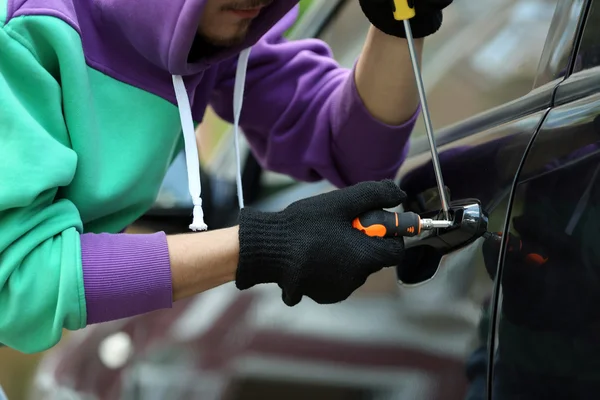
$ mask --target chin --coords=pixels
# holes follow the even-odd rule
[[[242,43],[245,39],[247,34],[249,23],[247,24],[239,25],[234,29],[227,32],[221,32],[199,29],[198,33],[206,42],[211,44],[215,46],[224,47],[230,47],[238,45]]]
[[[225,37],[219,36],[204,36],[205,40],[209,43],[216,46],[223,47],[230,47],[242,44],[245,38],[245,35],[242,36]]]

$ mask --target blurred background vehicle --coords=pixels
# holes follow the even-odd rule
[[[425,266],[434,279],[421,286],[399,285],[393,268],[376,274],[345,303],[323,307],[306,300],[292,310],[282,305],[278,288],[262,287],[240,294],[230,284],[176,305],[174,309],[72,332],[62,344],[46,356],[36,373],[31,398],[72,399],[137,398],[268,399],[445,399],[483,398],[499,375],[512,379],[511,391],[498,391],[493,399],[511,399],[524,393],[529,383],[502,370],[525,372],[528,379],[565,375],[564,369],[539,371],[539,365],[560,364],[550,356],[531,355],[533,366],[515,358],[517,338],[555,341],[552,323],[532,328],[514,323],[514,314],[504,317],[500,299],[502,272],[517,264],[502,251],[486,248],[481,238],[445,255],[424,251],[412,267]],[[442,31],[427,40],[423,71],[445,179],[453,200],[478,198],[488,215],[490,231],[521,235],[537,246],[548,247],[549,241],[513,227],[512,219],[532,212],[531,192],[539,200],[557,195],[546,184],[528,192],[523,185],[538,176],[566,170],[561,166],[589,159],[591,153],[580,150],[597,142],[595,116],[599,114],[597,61],[599,38],[590,22],[597,18],[598,0],[483,0],[476,2],[456,0],[446,13]],[[209,110],[199,130],[205,182],[203,189],[208,224],[212,229],[236,223],[235,168],[231,130]],[[328,42],[340,65],[353,66],[369,26],[355,0],[301,0],[302,15],[289,38],[319,37]],[[277,210],[298,199],[333,189],[327,182],[305,184],[262,169],[245,146],[245,203],[267,210]],[[172,165],[154,208],[130,230],[137,233],[162,229],[172,232],[187,231],[191,207],[188,197],[184,162],[182,157]],[[410,156],[398,173],[398,181],[411,197],[403,208],[424,214],[440,209],[423,124],[420,120],[412,137]],[[595,178],[574,168],[560,179],[593,183]],[[577,359],[568,356],[569,341],[560,330],[564,350],[558,359],[575,366]],[[595,200],[593,187],[585,184],[576,197]],[[487,362],[497,351],[514,356],[506,362]],[[535,279],[521,279],[524,289],[539,294]],[[546,303],[512,295],[517,308],[524,300],[541,307]],[[12,381],[0,368],[0,382],[12,391]],[[581,285],[581,280],[560,274],[563,284]],[[596,370],[584,362],[577,370],[591,376]],[[557,210],[539,215],[537,221],[561,215]],[[578,249],[584,239],[578,238],[566,250]],[[503,340],[507,326],[513,329],[512,340]],[[571,383],[570,398],[577,398],[577,383]],[[540,315],[535,308],[527,314],[532,322]],[[542,348],[543,353],[552,354],[551,347]],[[572,199],[564,202],[575,209]]]

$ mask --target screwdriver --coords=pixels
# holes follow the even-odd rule
[[[398,213],[381,210],[374,210],[365,213],[353,220],[353,227],[372,237],[412,237],[418,235],[424,230],[431,230],[441,228],[446,228],[452,225],[452,221],[443,220],[423,219],[417,214],[413,212]]]
[[[422,230],[430,230],[449,227],[454,223],[449,218],[449,204],[447,198],[436,145],[424,87],[416,54],[412,32],[409,20],[416,15],[414,8],[409,4],[409,0],[393,0],[394,9],[393,14],[395,20],[403,22],[413,70],[415,77],[423,113],[427,135],[429,142],[436,181],[438,186],[439,196],[445,220],[421,219],[419,215],[412,212],[400,213],[389,212],[384,210],[378,210],[370,211],[356,218],[353,222],[353,227],[360,230],[370,236],[386,237],[405,236],[409,237],[419,235]]]
[[[411,60],[422,108],[426,131],[429,142],[433,166],[438,187],[441,204],[445,219],[449,221],[449,204],[447,198],[442,174],[432,125],[424,88],[417,57],[411,28],[409,20],[416,15],[414,8],[410,5],[415,1],[404,0],[394,0],[394,10],[393,15],[396,21],[402,20],[403,22]]]

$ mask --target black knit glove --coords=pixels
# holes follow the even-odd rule
[[[428,36],[436,32],[441,27],[442,21],[442,10],[451,4],[453,0],[408,0],[409,6],[415,9],[415,16],[409,20],[414,39]],[[371,24],[383,32],[396,37],[406,38],[403,22],[394,19],[393,14],[395,8],[393,0],[359,0],[361,8]]]
[[[295,306],[305,295],[322,305],[343,301],[362,285],[371,274],[384,268],[400,263],[404,252],[403,238],[385,238],[369,237],[352,226],[353,219],[366,211],[394,207],[404,201],[406,195],[392,180],[380,182],[366,182],[298,201],[279,212],[262,212],[247,208],[241,209],[239,230],[240,254],[236,280],[237,287],[241,290],[263,283],[277,283],[282,289],[283,301],[289,306]]]

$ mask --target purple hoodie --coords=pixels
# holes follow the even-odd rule
[[[357,92],[353,70],[339,67],[326,43],[315,39],[288,41],[282,35],[294,22],[297,12],[295,0],[275,0],[255,19],[243,44],[194,63],[187,62],[205,0],[8,0],[8,19],[26,15],[47,15],[59,18],[73,27],[81,35],[86,62],[92,68],[120,81],[156,95],[180,107],[184,133],[188,120],[182,105],[183,97],[175,97],[173,76],[181,76],[193,120],[201,121],[207,106],[211,105],[222,118],[234,123],[234,86],[237,74],[245,75],[243,102],[239,123],[260,163],[266,168],[305,181],[327,180],[340,187],[363,181],[394,177],[408,151],[408,140],[418,114],[400,126],[389,126],[374,119],[366,109]],[[82,261],[88,324],[131,316],[157,309],[170,307],[172,302],[169,257],[164,233],[145,235],[143,240],[135,235],[86,234],[81,235]],[[200,188],[194,188],[194,161],[189,160],[190,190],[201,215]],[[246,70],[238,66],[239,52],[252,46]],[[186,142],[186,155],[194,154]]]

